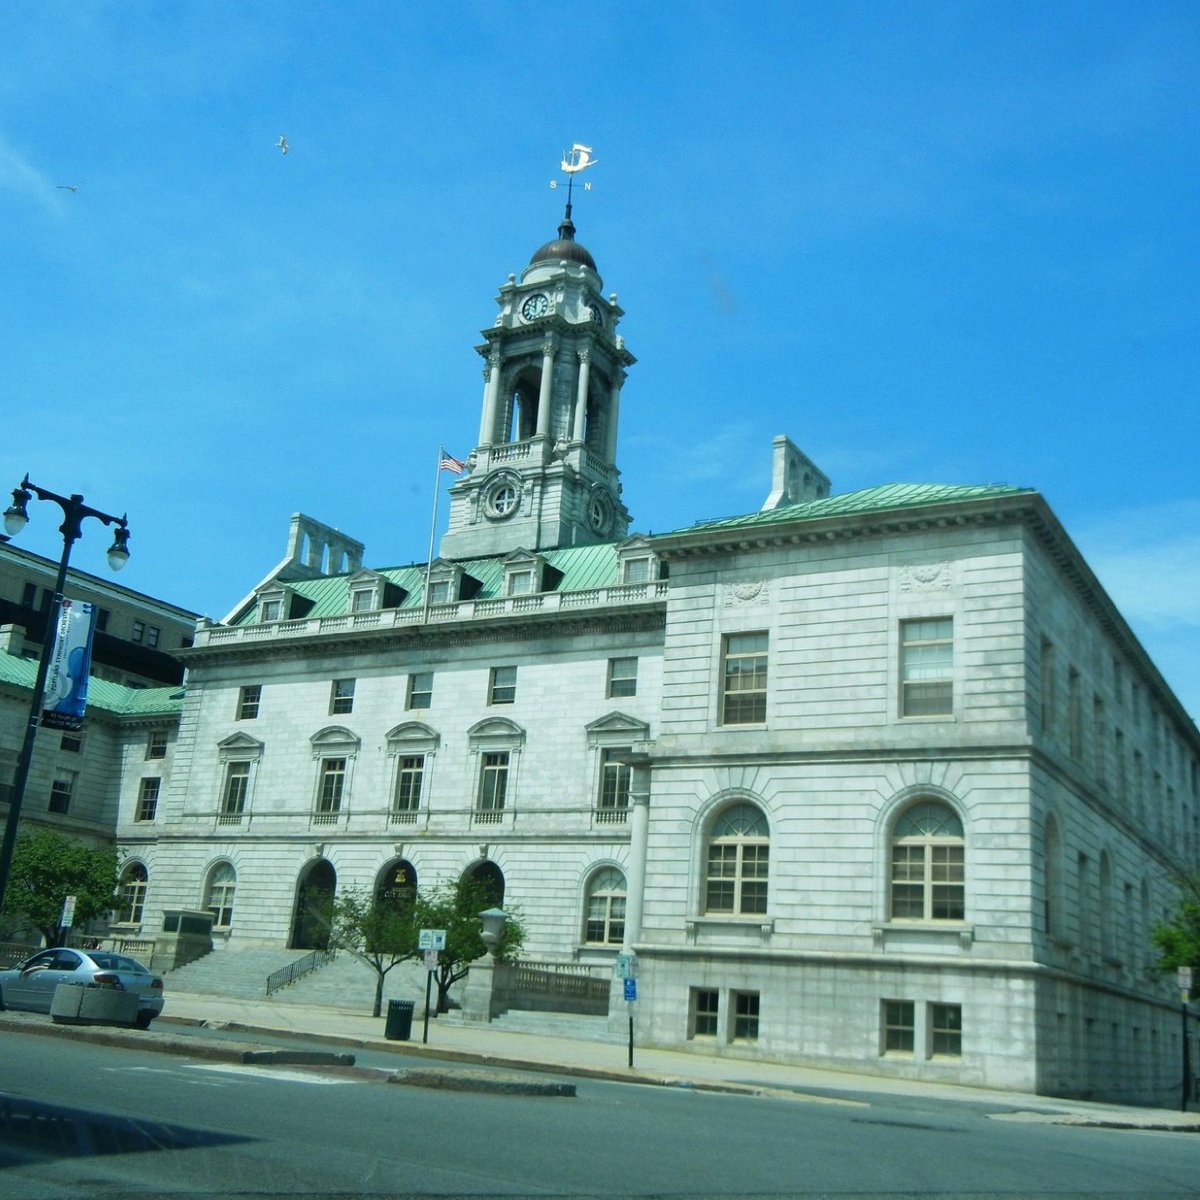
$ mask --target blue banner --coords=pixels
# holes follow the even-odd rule
[[[97,606],[90,603],[74,601],[64,597],[60,606],[43,704],[42,725],[57,729],[78,730],[82,727],[86,704]]]

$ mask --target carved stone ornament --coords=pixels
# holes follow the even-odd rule
[[[900,569],[898,584],[899,590],[903,592],[926,591],[941,591],[950,589],[952,585],[951,563],[947,562],[905,566]]]
[[[768,584],[764,581],[757,581],[728,584],[725,587],[724,606],[767,604],[769,597],[769,591]]]

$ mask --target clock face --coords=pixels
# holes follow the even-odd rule
[[[526,320],[532,320],[544,316],[549,310],[549,299],[544,293],[537,293],[528,297],[521,306],[521,315]]]

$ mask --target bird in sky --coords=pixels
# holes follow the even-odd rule
[[[79,189],[79,185],[55,185],[57,189],[64,190],[69,190],[76,194]]]
[[[285,135],[281,134],[276,145],[284,156],[289,152],[289,144]]]

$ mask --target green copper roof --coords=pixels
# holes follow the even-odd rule
[[[1000,485],[889,484],[736,517],[701,521],[671,534],[656,536],[673,536],[694,531],[751,528],[798,521],[884,512],[908,508],[982,500],[1021,494],[1031,494],[1034,489]]]
[[[93,677],[88,684],[88,708],[102,710],[118,715],[175,715],[182,708],[183,688],[178,686],[149,688],[134,688]],[[0,652],[0,683],[7,683],[32,691],[36,681],[37,661]]]
[[[557,592],[574,592],[614,584],[617,579],[617,543],[606,543],[542,551],[540,556],[562,576],[555,586]],[[310,617],[342,615],[350,610],[350,583],[359,572],[306,580],[290,580],[282,583],[288,590],[312,602],[312,608],[303,615]],[[506,554],[455,561],[479,586],[474,598],[484,599],[502,596],[504,592],[504,560],[510,555]],[[374,569],[373,573],[404,589],[405,595],[398,607],[402,609],[418,608],[423,602],[426,563],[406,566]],[[252,608],[234,624],[249,624],[256,620],[256,611]]]

